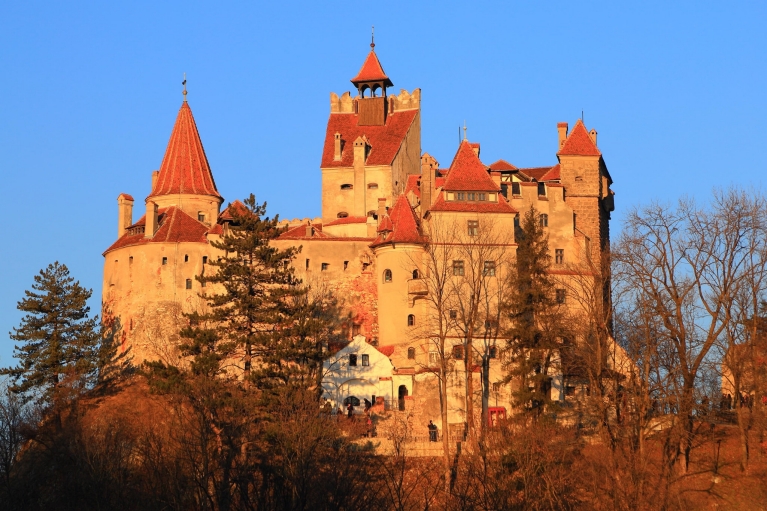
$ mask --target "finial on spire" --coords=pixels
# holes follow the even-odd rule
[[[467,140],[467,132],[466,121],[464,121],[464,125],[463,129],[464,133],[464,137],[463,140]]]
[[[183,88],[183,93],[182,91],[183,97],[183,101],[186,102],[187,100],[186,95],[187,97],[186,82],[187,84],[186,75],[184,72],[184,78],[182,82]]]
[[[374,41],[374,26],[371,26],[371,42],[370,46],[373,51],[374,51],[375,44]]]

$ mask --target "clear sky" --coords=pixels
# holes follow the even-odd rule
[[[21,317],[15,306],[39,269],[56,260],[68,265],[73,275],[93,291],[92,309],[99,310],[104,250],[116,239],[117,195],[123,191],[136,197],[139,216],[150,187],[151,172],[159,168],[181,100],[182,73],[187,72],[189,99],[220,193],[229,201],[254,193],[282,218],[313,217],[320,215],[320,157],[331,92],[347,92],[369,49],[371,25],[375,25],[377,55],[396,87],[392,90],[422,88],[422,147],[447,167],[458,144],[458,127],[467,122],[469,140],[481,143],[484,163],[503,158],[520,167],[556,164],[557,121],[575,122],[584,113],[586,126],[598,130],[598,143],[614,181],[616,200],[612,234],[616,240],[626,208],[655,199],[670,201],[686,194],[705,199],[715,185],[763,186],[767,129],[767,2],[467,2],[200,2],[196,1],[46,2],[0,2],[0,216],[6,228],[0,259],[0,365],[11,365],[12,343],[6,335]]]

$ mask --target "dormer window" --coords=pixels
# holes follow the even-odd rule
[[[473,192],[468,192],[467,195],[467,200],[470,201],[474,201],[475,199],[475,193]]]
[[[369,183],[367,187],[369,188],[367,189],[373,190],[378,189],[378,184],[376,183]]]
[[[465,193],[463,192],[457,192],[456,195],[456,200],[461,201],[465,200]]]
[[[340,188],[342,189],[340,190],[351,190],[353,189],[353,185],[351,184],[342,184]]]
[[[478,193],[478,200],[481,201],[485,201],[486,199],[486,194],[484,193]]]

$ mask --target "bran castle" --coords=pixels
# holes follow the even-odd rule
[[[515,234],[522,216],[534,206],[548,235],[553,272],[565,276],[587,271],[587,261],[598,261],[609,249],[609,222],[613,204],[612,181],[597,143],[597,131],[587,129],[579,119],[572,128],[560,121],[552,141],[552,163],[541,167],[519,168],[504,159],[486,165],[480,158],[480,144],[463,139],[449,166],[442,166],[421,148],[421,89],[391,95],[386,91],[393,85],[372,48],[353,82],[357,95],[330,93],[330,111],[321,158],[322,209],[320,218],[286,221],[286,231],[273,243],[280,248],[302,246],[294,263],[296,274],[308,284],[325,283],[341,298],[347,311],[346,336],[349,344],[331,350],[322,389],[333,407],[366,400],[396,409],[417,408],[424,421],[431,419],[442,428],[434,367],[440,357],[449,357],[456,376],[468,361],[485,360],[490,370],[483,383],[477,366],[471,369],[477,391],[484,389],[486,413],[504,415],[511,405],[510,392],[504,382],[498,336],[478,335],[473,354],[463,352],[468,329],[492,328],[503,276],[512,263],[516,249]],[[173,362],[173,348],[184,313],[202,306],[200,283],[194,277],[202,273],[209,258],[218,256],[210,243],[224,235],[231,217],[218,190],[185,95],[159,170],[152,173],[152,188],[141,214],[133,215],[134,198],[125,193],[118,195],[118,239],[104,252],[103,317],[112,322],[123,352],[128,351],[134,363],[153,358]],[[457,375],[450,384],[448,428],[458,427],[466,419],[464,387]],[[579,390],[554,373],[550,389],[552,399],[563,399]],[[569,306],[564,289],[557,291],[557,301]]]

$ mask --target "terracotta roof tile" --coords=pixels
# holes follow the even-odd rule
[[[537,181],[541,181],[542,179],[553,167],[535,167],[531,168],[522,168],[518,169],[518,171],[528,177],[536,180]]]
[[[388,87],[393,85],[389,78],[385,73],[375,52],[376,51],[371,50],[357,75],[350,81],[356,85],[359,83],[371,81],[384,81]]]
[[[106,250],[104,254],[119,248],[146,243],[175,243],[190,242],[207,243],[206,234],[210,231],[208,227],[190,216],[177,207],[169,207],[158,210],[158,221],[160,227],[152,238],[146,238],[144,233],[136,234],[126,234],[121,237]],[[130,227],[146,225],[146,219],[144,215],[139,221]]]
[[[220,197],[216,187],[210,167],[190,108],[187,102],[183,102],[179,112],[162,162],[157,180],[149,197],[173,194],[199,194]]]
[[[247,208],[240,200],[236,200],[229,204],[219,216],[219,221],[233,220],[236,214],[243,215],[247,213]]]
[[[518,168],[512,164],[505,160],[500,159],[489,166],[490,170],[495,171],[507,171],[518,170]]]
[[[549,181],[560,180],[560,165],[558,164],[550,168],[550,169],[546,174],[541,177],[540,181]]]
[[[121,193],[118,197],[118,199],[123,199],[127,200],[134,201],[134,198],[130,195],[126,193]]]
[[[445,190],[466,191],[498,191],[499,188],[489,175],[487,170],[473,150],[471,144],[464,139],[461,143],[451,165],[443,186]]]
[[[387,345],[383,346],[379,346],[375,348],[384,355],[388,357],[389,357],[394,353],[395,349],[395,345]]]
[[[379,225],[376,232],[380,232],[391,231],[393,230],[393,226],[392,222],[390,218],[387,213],[387,215],[383,216]]]
[[[367,217],[357,216],[348,216],[350,217],[340,218],[324,224],[325,226],[342,225],[348,224],[367,223]]]
[[[385,234],[379,235],[371,246],[374,247],[389,243],[422,243],[423,239],[419,232],[416,217],[407,199],[404,195],[400,195],[397,200],[394,206],[389,212],[388,216],[391,220],[393,229]]]
[[[391,165],[399,149],[419,110],[405,110],[387,115],[386,124],[382,126],[357,126],[358,114],[332,113],[328,121],[321,164],[321,168],[336,167],[353,167],[353,142],[360,136],[365,135],[371,148],[366,161],[366,165]],[[336,132],[341,133],[342,147],[342,157],[340,161],[334,161],[335,137]]]
[[[407,195],[408,192],[412,191],[416,196],[420,198],[421,196],[420,186],[420,182],[421,176],[416,174],[417,175],[409,175],[408,177],[406,186],[404,192]]]
[[[446,201],[444,197],[444,192],[440,192],[436,200],[429,209],[429,211],[438,212],[466,212],[489,213],[517,213],[516,209],[512,207],[502,195],[498,194],[498,202],[482,201]]]
[[[602,155],[592,140],[581,119],[579,119],[576,123],[573,129],[568,136],[563,146],[557,154],[562,155],[600,156]]]

